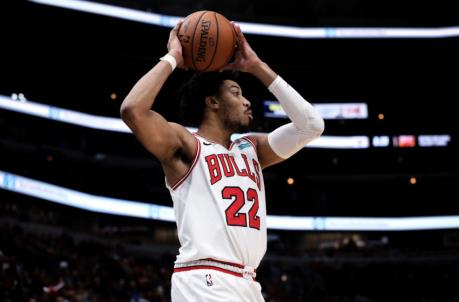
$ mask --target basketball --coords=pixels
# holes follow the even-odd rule
[[[222,68],[229,62],[233,55],[237,44],[236,34],[231,23],[222,15],[213,11],[197,11],[187,16],[181,25],[178,32],[178,37],[181,43],[183,52],[184,64],[189,68],[198,71],[205,72],[216,71]]]

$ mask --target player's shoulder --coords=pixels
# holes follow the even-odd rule
[[[191,131],[191,130],[180,124],[173,122],[169,122],[170,127],[180,136],[182,137],[186,137],[194,140],[194,136]]]
[[[260,140],[261,139],[263,139],[264,135],[265,134],[251,133],[240,137],[240,140],[245,141],[253,145],[253,147],[257,150]]]
[[[196,141],[197,141],[195,137],[189,129],[180,124],[172,122],[169,122],[170,127],[172,128],[177,135],[181,143],[182,148],[186,150],[191,151],[191,153],[194,153],[196,146]]]
[[[185,131],[190,132],[187,128],[180,124],[173,122],[168,122],[171,127],[175,130],[180,131]]]

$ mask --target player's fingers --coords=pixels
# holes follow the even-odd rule
[[[220,72],[228,70],[234,70],[235,68],[235,63],[233,62],[231,63],[229,63],[219,70]]]
[[[242,45],[247,42],[246,41],[246,40],[239,25],[235,23],[233,23],[234,28],[238,39],[239,44]]]
[[[177,23],[171,31],[170,34],[170,36],[175,35],[177,35],[178,32],[180,27],[183,22],[183,20],[178,21]]]
[[[174,27],[173,30],[177,30],[177,32],[183,22],[183,20],[179,20]]]
[[[240,36],[240,28],[238,28],[238,25],[233,21],[230,22],[236,35],[237,40],[239,40]]]

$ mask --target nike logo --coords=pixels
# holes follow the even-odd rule
[[[203,144],[207,146],[211,145],[213,144],[209,143],[203,142]]]

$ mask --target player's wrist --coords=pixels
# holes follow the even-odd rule
[[[265,64],[261,59],[257,58],[253,59],[251,59],[249,60],[249,64],[250,64],[247,69],[248,72],[254,75],[262,69],[264,64]]]
[[[160,61],[163,61],[169,64],[173,72],[177,65],[177,61],[175,57],[169,53],[160,58]]]
[[[171,56],[175,56],[174,57],[178,63],[181,62],[182,58],[182,51],[178,49],[172,49],[168,51],[168,54],[173,55]]]
[[[277,76],[277,74],[270,68],[268,64],[258,59],[258,61],[250,68],[249,73],[256,77],[267,87],[272,83]]]

